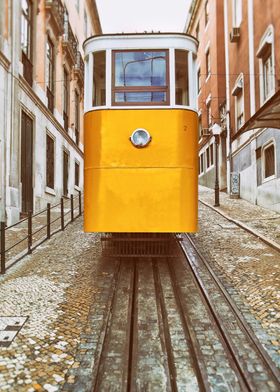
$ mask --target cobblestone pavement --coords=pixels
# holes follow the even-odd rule
[[[82,233],[82,218],[79,218],[64,231],[58,234],[8,271],[6,275],[0,278],[0,330],[9,317],[22,317],[24,324],[9,347],[0,347],[0,391],[30,392],[39,391],[81,391],[74,387],[77,374],[82,375],[84,367],[93,366],[89,346],[98,334],[98,326],[102,321],[97,314],[92,315],[92,306],[97,303],[99,286],[110,287],[112,276],[109,264],[107,270],[100,262],[100,243],[98,235]],[[255,237],[234,225],[206,206],[200,205],[200,233],[193,236],[195,242],[207,258],[247,320],[275,363],[280,366],[279,326],[280,322],[280,295],[279,288],[280,254]],[[204,191],[205,200],[211,200],[212,192]],[[227,213],[230,216],[230,201],[222,202],[228,206]],[[260,209],[264,216],[271,213]],[[247,206],[243,209],[251,216]],[[244,202],[233,200],[236,205]],[[236,218],[240,220],[235,208]],[[105,309],[100,309],[101,314]]]
[[[94,286],[94,278],[98,257],[100,252],[98,236],[91,234],[84,234],[82,230],[82,218],[79,218],[63,232],[59,233],[48,242],[41,246],[30,256],[21,261],[4,276],[0,278],[0,302],[1,316],[27,316],[28,320],[9,347],[0,347],[0,391],[55,391],[60,390],[65,381],[71,384],[71,376],[66,376],[68,369],[80,366],[75,360],[78,346],[82,343],[81,333],[86,322],[95,291]]]
[[[236,303],[277,366],[280,367],[280,253],[240,227],[231,223],[219,214],[208,207],[200,203],[199,210],[199,233],[193,235],[194,242],[199,248],[201,252],[207,259]],[[240,221],[246,221],[247,225],[256,225],[257,221],[274,223],[272,232],[266,229],[262,233],[276,241],[279,230],[276,223],[279,218],[278,214],[250,204],[243,200],[231,200],[225,195],[221,194],[221,205],[218,209],[231,217]],[[200,199],[212,205],[214,200],[214,193],[206,188],[200,187]]]
[[[223,192],[220,192],[220,206],[218,210],[230,217],[244,223],[254,230],[276,242],[280,247],[280,214],[257,205],[255,205],[243,199],[230,199],[229,195]],[[201,185],[199,188],[199,196],[200,200],[212,205],[214,204],[214,191]]]

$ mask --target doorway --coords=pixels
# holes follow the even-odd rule
[[[33,212],[33,120],[22,110],[21,127],[21,175],[22,191],[22,195],[21,212],[25,215],[29,211]]]

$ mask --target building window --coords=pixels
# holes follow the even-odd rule
[[[31,60],[32,56],[32,4],[30,0],[22,0],[21,3],[22,10],[21,21],[21,46],[22,50],[28,59]]]
[[[54,109],[54,79],[55,65],[54,46],[52,42],[48,36],[47,41],[47,67],[46,65],[47,73],[46,81],[47,85],[47,91],[48,107],[52,113]]]
[[[211,69],[210,56],[210,49],[208,49],[206,53],[206,75],[207,77],[210,76]]]
[[[235,83],[234,87],[232,91],[232,95],[235,96],[235,118],[236,130],[237,130],[243,125],[245,120],[244,111],[244,92],[243,88],[244,84],[243,78],[243,74],[240,74]]]
[[[197,74],[197,81],[198,91],[198,95],[201,91],[201,71],[202,70],[198,69]]]
[[[53,138],[47,134],[46,137],[46,186],[50,188],[54,189],[54,168],[55,152],[54,148],[55,144]]]
[[[265,101],[273,94],[274,90],[274,84],[273,65],[272,56],[271,45],[268,45],[268,47],[261,61],[262,61],[263,89],[263,100]]]
[[[274,144],[270,144],[263,149],[263,174],[263,178],[265,179],[275,176],[276,172],[275,167],[275,146]]]
[[[63,77],[63,110],[64,128],[67,132],[68,131],[69,123],[69,90],[70,92],[69,83],[69,74],[65,67],[64,66]]]
[[[79,144],[80,126],[80,98],[79,94],[76,89],[75,92],[75,134],[76,142],[77,146]]]
[[[207,124],[208,128],[210,128],[212,124],[212,120],[211,105],[211,101],[209,101],[206,106],[207,118]]]
[[[242,0],[233,0],[233,4],[232,2],[233,8],[233,27],[239,27],[242,21]]]
[[[206,0],[204,9],[205,17],[205,26],[207,26],[209,19],[209,2],[210,1]]]
[[[69,152],[65,150],[63,150],[63,194],[64,196],[68,196],[68,186],[69,168]]]
[[[199,157],[199,164],[200,162],[199,167],[199,174],[202,174],[204,171],[204,159],[203,155],[205,154],[201,154]]]
[[[209,148],[210,150],[210,166],[213,166],[214,164],[214,150],[213,148],[214,144],[212,143]]]
[[[264,103],[267,99],[271,97],[275,91],[274,58],[274,36],[273,27],[270,25],[261,40],[257,53],[257,57],[259,58],[260,76],[260,89],[261,103]]]
[[[33,77],[32,54],[32,21],[33,23],[32,16],[32,2],[29,0],[21,0],[21,44],[22,54],[23,72],[23,76],[32,87]]]
[[[79,181],[80,171],[80,166],[78,162],[76,160],[75,162],[75,186],[79,187],[79,182],[80,180]]]
[[[199,140],[202,136],[202,117],[200,114],[198,117],[198,132]]]
[[[210,166],[210,151],[209,146],[206,150],[206,168],[208,169]]]
[[[243,94],[243,90],[242,90],[236,95],[235,99],[236,111],[236,129],[238,130],[244,123],[244,113]]]

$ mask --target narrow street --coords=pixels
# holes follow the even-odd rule
[[[200,390],[229,391],[247,390],[278,391],[277,375],[280,367],[279,310],[279,252],[200,202],[200,232],[190,237],[193,245],[183,236],[182,246],[190,262],[186,261],[184,254],[178,249],[169,261],[163,259],[125,260],[102,258],[99,235],[82,233],[82,217],[78,219],[63,232],[59,233],[9,270],[0,280],[1,329],[5,330],[11,317],[22,317],[23,324],[10,345],[0,347],[0,390],[29,391],[191,391]],[[242,317],[245,326],[258,341],[259,348],[255,348],[235,313],[197,256],[194,245],[204,257]],[[247,211],[246,225],[250,215],[253,219],[256,207],[241,200],[225,199],[219,210],[234,218],[238,208]],[[201,187],[199,199],[210,204],[213,192]],[[270,213],[258,207],[258,217],[272,221]]]

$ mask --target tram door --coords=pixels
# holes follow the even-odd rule
[[[22,111],[21,126],[21,172],[22,194],[22,213],[25,214],[29,211],[33,212],[33,149],[33,121],[26,113]]]

